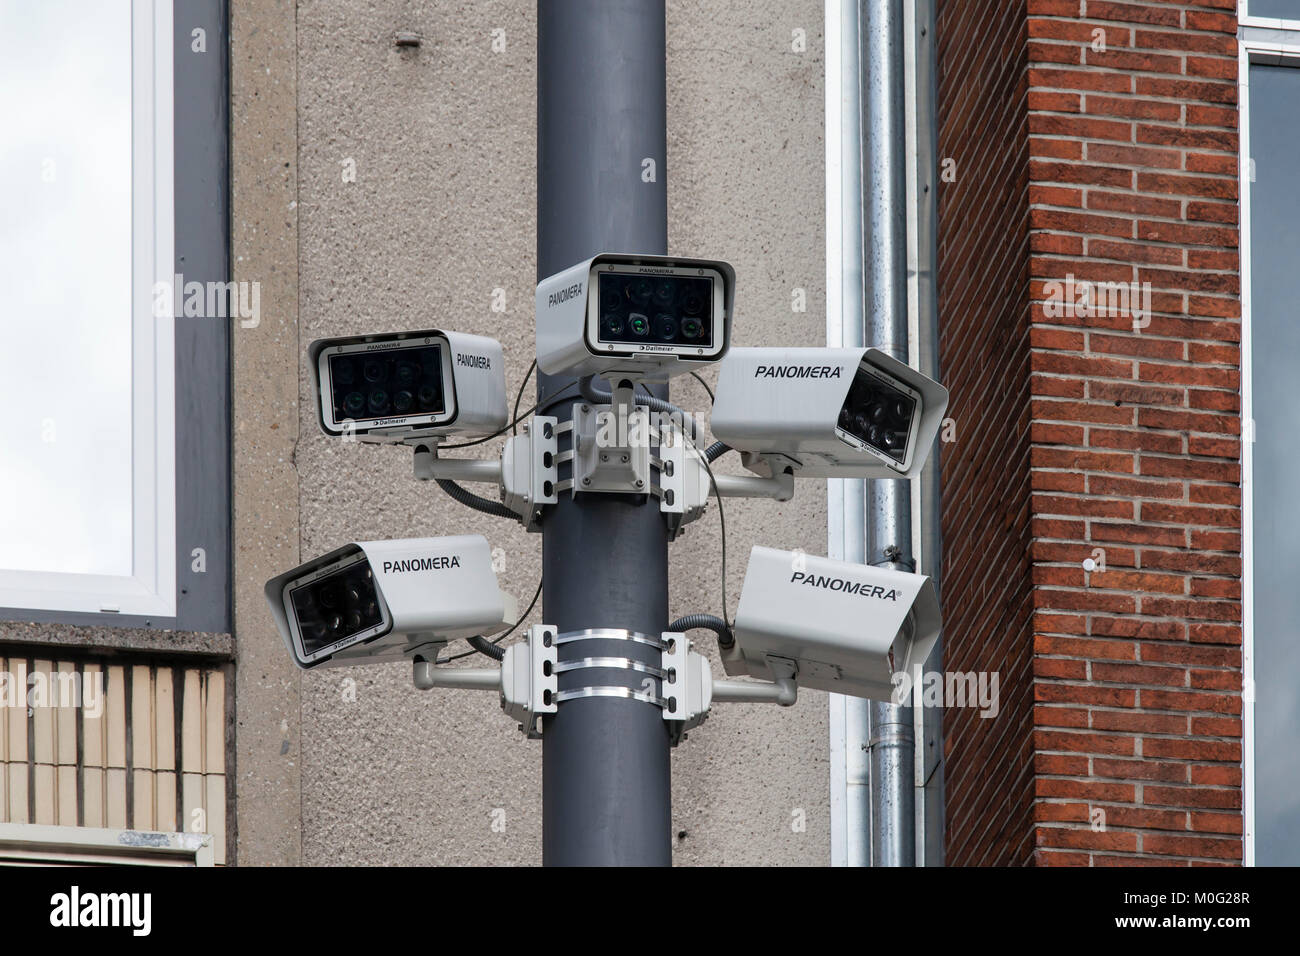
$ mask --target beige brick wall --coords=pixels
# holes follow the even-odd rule
[[[9,823],[211,834],[217,864],[226,859],[226,672],[222,669],[96,659],[13,656],[0,658],[0,823]]]

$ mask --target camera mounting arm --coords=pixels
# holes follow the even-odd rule
[[[439,439],[432,439],[415,446],[413,458],[415,477],[420,480],[446,480],[480,482],[500,484],[502,473],[501,460],[440,458],[438,454]]]

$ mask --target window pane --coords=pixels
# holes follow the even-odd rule
[[[1260,17],[1290,19],[1300,20],[1300,0],[1248,0],[1248,14],[1253,17]]]
[[[129,0],[0,0],[0,255],[0,288],[5,289],[6,307],[0,313],[0,397],[10,417],[0,436],[0,569],[130,575],[132,571],[132,327],[131,276],[132,224],[131,21]]]
[[[1295,742],[1300,720],[1300,592],[1294,576],[1300,565],[1300,496],[1295,492],[1300,475],[1300,445],[1295,424],[1300,418],[1300,314],[1296,314],[1300,295],[1300,127],[1295,122],[1295,104],[1300,101],[1300,69],[1256,65],[1250,69],[1250,150],[1256,173],[1250,188],[1251,246],[1252,398],[1256,432],[1253,446],[1254,628],[1256,815],[1256,854],[1260,865],[1300,864],[1300,751]]]

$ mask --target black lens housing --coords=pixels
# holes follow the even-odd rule
[[[911,426],[917,403],[915,398],[879,376],[859,367],[838,417],[839,428],[867,446],[901,465],[905,460]]]
[[[643,347],[648,344],[709,349],[713,347],[713,279],[709,277],[661,275],[648,276],[601,271],[598,276],[598,298],[601,308],[598,338],[599,344]],[[689,327],[684,319],[691,316]]]
[[[358,354],[339,354],[329,356],[331,400],[335,422],[350,420],[360,424],[398,414],[442,414],[446,411],[443,382],[443,345],[432,344]]]
[[[368,561],[363,560],[346,565],[292,590],[290,599],[305,653],[308,657],[328,646],[380,625],[383,619],[372,571]]]

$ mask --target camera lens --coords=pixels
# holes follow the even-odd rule
[[[632,333],[638,336],[644,336],[648,334],[650,327],[650,323],[648,317],[642,314],[634,313],[629,318],[629,327]]]
[[[331,636],[336,636],[344,633],[344,620],[342,615],[337,613],[329,615],[326,619],[326,627]]]
[[[419,376],[419,371],[417,367],[409,363],[403,363],[398,365],[396,372],[396,382],[399,386],[408,387],[414,385]]]
[[[868,412],[868,416],[871,422],[875,424],[880,424],[884,422],[887,414],[887,410],[884,403],[878,402],[871,405]]]
[[[335,383],[339,385],[347,386],[352,384],[355,380],[355,370],[351,361],[347,359],[334,359],[332,366],[332,372]]]
[[[688,317],[682,320],[681,327],[682,335],[686,338],[691,339],[695,339],[699,337],[703,330],[703,324],[698,318]]]
[[[911,401],[896,400],[890,404],[889,412],[893,424],[902,427],[909,425],[912,412]]]
[[[705,305],[705,299],[701,294],[693,290],[689,290],[683,297],[682,302],[682,311],[688,315],[698,315],[703,312]]]
[[[656,283],[653,294],[653,300],[656,306],[664,309],[671,307],[676,298],[677,284],[675,280],[667,279]]]
[[[369,410],[373,413],[381,413],[388,407],[389,397],[387,392],[382,389],[377,389],[370,393],[368,401]]]
[[[424,385],[419,388],[417,395],[421,407],[426,408],[433,408],[438,404],[439,394],[437,390],[431,385]]]
[[[644,305],[648,303],[654,291],[653,283],[648,278],[634,278],[629,282],[628,289],[628,295],[632,302],[639,305]]]
[[[363,411],[365,406],[365,396],[359,392],[352,392],[347,395],[344,401],[344,407],[346,412],[351,415],[356,415]]]
[[[383,361],[372,359],[365,362],[363,373],[366,380],[371,383],[376,383],[382,381],[385,375],[385,371]]]
[[[621,315],[613,314],[604,316],[603,323],[605,334],[609,336],[620,336],[624,334],[626,326],[624,318]]]
[[[655,317],[654,326],[656,337],[663,341],[668,341],[676,338],[678,328],[677,321],[671,316],[661,314]]]
[[[602,309],[606,311],[613,311],[619,309],[623,303],[621,294],[618,290],[608,287],[608,283],[601,283],[606,286],[602,292],[601,299]]]
[[[414,397],[411,392],[403,390],[398,392],[394,395],[393,403],[395,411],[402,413],[409,411],[413,407],[414,401]]]
[[[343,598],[342,591],[336,582],[331,582],[319,589],[319,601],[322,606],[327,609],[332,610],[341,606]]]

